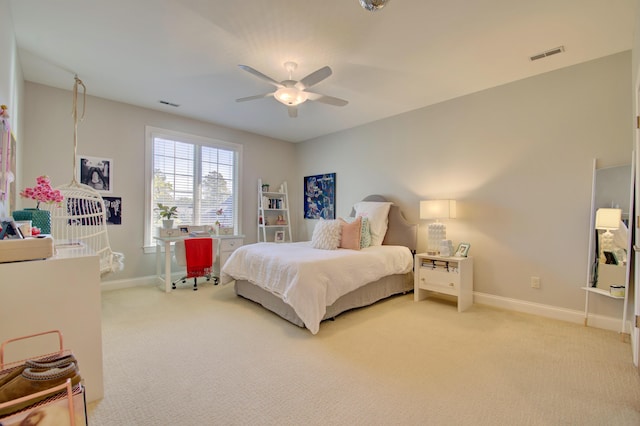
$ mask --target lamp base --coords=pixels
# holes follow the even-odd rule
[[[428,227],[427,250],[428,254],[438,254],[440,250],[440,244],[442,240],[446,239],[446,225],[439,222],[431,223]]]
[[[600,234],[600,248],[599,259],[600,263],[608,263],[604,252],[606,251],[613,252],[615,247],[614,240],[614,234],[607,229],[606,231]]]

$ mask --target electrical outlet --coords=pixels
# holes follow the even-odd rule
[[[539,289],[540,287],[540,278],[538,277],[532,276],[531,279],[531,287],[534,288]]]

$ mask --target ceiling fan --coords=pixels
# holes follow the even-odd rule
[[[306,90],[319,83],[331,75],[332,71],[330,67],[326,66],[317,70],[298,81],[292,80],[292,72],[297,68],[297,64],[293,62],[287,62],[283,65],[289,73],[289,79],[279,82],[269,77],[249,66],[245,65],[239,65],[240,68],[269,83],[278,88],[273,92],[237,99],[236,102],[241,102],[264,98],[271,96],[288,107],[289,117],[293,118],[297,117],[297,106],[308,100],[319,102],[335,106],[344,106],[348,104],[348,101],[338,98],[308,91]]]

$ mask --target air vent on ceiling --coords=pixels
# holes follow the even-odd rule
[[[531,56],[530,59],[532,61],[538,60],[543,58],[557,54],[564,52],[564,46],[561,46],[556,48],[548,50],[544,52]]]
[[[174,107],[178,107],[181,105],[170,102],[162,100],[160,100],[159,103],[170,106]]]

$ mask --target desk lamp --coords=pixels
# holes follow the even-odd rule
[[[606,251],[613,251],[615,247],[614,244],[614,236],[611,230],[619,229],[621,218],[621,209],[613,208],[599,208],[596,212],[595,227],[596,229],[606,231],[600,234],[600,252],[601,260],[605,250]]]

